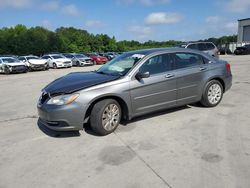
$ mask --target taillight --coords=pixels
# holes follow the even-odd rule
[[[231,65],[228,63],[226,63],[225,66],[227,71],[230,72],[231,72]]]

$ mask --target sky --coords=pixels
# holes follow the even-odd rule
[[[237,34],[238,25],[237,20],[250,17],[250,0],[81,0],[73,0],[69,1],[63,0],[0,0],[0,27],[11,27],[17,24],[22,24],[28,27],[38,26],[42,26],[50,30],[54,30],[59,27],[68,27],[72,26],[77,28],[84,29],[93,34],[107,34],[111,37],[114,36],[118,41],[123,40],[136,40],[142,42],[150,40],[160,41],[173,40],[177,40],[186,41],[203,39],[211,37],[219,37],[225,35]]]

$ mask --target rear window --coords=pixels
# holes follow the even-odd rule
[[[177,68],[184,68],[191,67],[199,65],[204,64],[204,62],[203,57],[197,54],[187,53],[176,53],[174,58],[176,63]]]
[[[187,48],[192,49],[198,49],[198,48],[197,44],[191,44],[187,46]]]
[[[198,45],[198,49],[201,51],[206,51],[207,49],[207,47],[205,43],[199,43]]]
[[[206,46],[207,46],[207,50],[212,50],[216,47],[211,43],[207,43]]]

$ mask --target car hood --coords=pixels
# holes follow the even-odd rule
[[[39,65],[44,64],[48,61],[47,60],[41,59],[31,59],[30,58],[29,63],[36,65]]]
[[[89,87],[100,84],[112,81],[117,79],[121,77],[120,76],[116,76],[106,75],[95,72],[77,72],[75,73],[71,73],[56,80],[51,83],[44,88],[43,90],[51,95],[72,93]]]
[[[2,63],[9,66],[22,66],[20,65],[25,66],[27,66],[22,62],[17,62],[13,63]]]
[[[59,59],[54,59],[55,62],[61,62],[72,61],[70,59],[66,58],[57,58]]]
[[[88,57],[84,57],[86,58],[79,58],[79,60],[83,61],[90,60],[92,59]]]

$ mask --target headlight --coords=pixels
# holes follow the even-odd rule
[[[50,99],[47,103],[47,104],[60,105],[65,105],[70,104],[78,98],[79,94],[70,94],[68,95],[64,95],[56,96]]]

